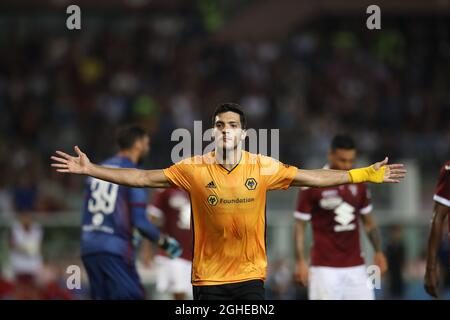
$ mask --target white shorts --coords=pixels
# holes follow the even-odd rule
[[[368,282],[368,277],[365,265],[341,268],[333,267],[311,266],[309,270],[309,279],[308,296],[310,300],[374,300],[374,292]]]
[[[155,258],[156,272],[156,288],[159,293],[185,293],[188,297],[192,297],[191,270],[191,262],[185,259],[179,258],[172,259],[158,254]]]

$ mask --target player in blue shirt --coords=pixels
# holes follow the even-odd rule
[[[148,194],[146,189],[126,187],[89,177],[86,181],[87,192],[83,210],[82,224],[81,251],[82,259],[88,275],[93,299],[145,299],[144,291],[135,267],[135,260],[136,254],[134,242],[136,229],[144,237],[159,244],[171,257],[178,257],[181,253],[180,245],[176,240],[166,235],[160,234],[158,228],[149,221],[146,215],[146,207],[148,199]],[[149,136],[142,128],[135,126],[122,128],[119,132],[117,140],[120,150],[117,155],[103,162],[102,165],[118,168],[136,168],[138,164],[149,151]]]

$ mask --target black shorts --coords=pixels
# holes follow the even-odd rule
[[[265,300],[265,294],[264,281],[260,280],[250,280],[248,281],[219,285],[193,286],[193,294],[194,300]]]

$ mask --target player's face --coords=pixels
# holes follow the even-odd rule
[[[356,150],[352,149],[334,149],[336,150],[331,150],[329,154],[329,162],[331,169],[342,170],[349,170],[352,168],[355,161],[356,155]]]
[[[217,146],[221,149],[230,150],[235,149],[245,138],[245,133],[246,131],[242,129],[239,114],[232,112],[225,112],[216,116],[213,131],[214,138]]]

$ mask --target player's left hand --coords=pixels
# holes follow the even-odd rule
[[[377,171],[385,167],[384,169],[383,182],[386,183],[399,183],[405,176],[407,171],[405,168],[404,164],[389,164],[388,166],[388,157],[387,157],[382,161],[378,162],[373,165],[374,170]]]
[[[385,256],[382,252],[376,252],[374,256],[374,264],[379,267],[381,274],[384,274],[388,269],[388,265],[387,260]]]

